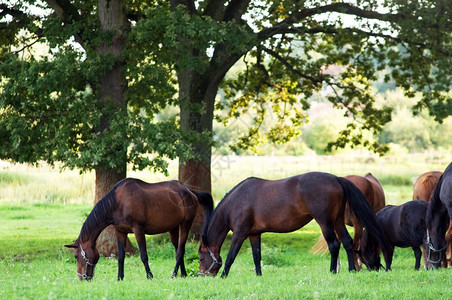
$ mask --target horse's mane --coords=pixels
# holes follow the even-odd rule
[[[82,241],[89,239],[92,232],[101,225],[109,225],[109,218],[111,215],[112,210],[117,207],[116,195],[115,197],[116,188],[128,179],[124,179],[116,184],[94,207],[90,213],[82,226],[79,238]]]
[[[228,198],[231,193],[232,193],[241,185],[246,181],[249,179],[254,178],[252,177],[245,179],[239,183],[228,192],[225,195],[219,203],[211,215],[209,219],[205,222],[205,226],[204,226],[202,235],[203,237],[207,237],[208,228],[209,228],[211,222],[219,208],[221,207],[224,202],[224,200]],[[205,240],[206,243],[207,241],[207,239],[203,239]]]
[[[442,206],[443,205],[440,200],[439,196],[443,180],[443,178],[446,173],[447,169],[446,170],[440,177],[437,182],[430,199],[429,202],[430,204],[427,211],[427,224],[425,225],[429,226],[431,225],[431,221],[436,213],[437,213],[438,206]]]

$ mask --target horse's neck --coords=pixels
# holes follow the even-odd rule
[[[430,200],[429,206],[427,212],[427,227],[432,229],[446,232],[448,222],[447,221],[449,218],[446,206],[444,205],[439,197],[439,190],[435,190]],[[436,188],[440,189],[440,186]]]
[[[222,245],[230,229],[228,225],[224,221],[225,219],[223,214],[223,210],[215,213],[211,221],[207,231],[207,236],[206,236],[209,242],[209,245],[215,247],[220,251]]]
[[[82,242],[89,241],[94,244],[96,243],[97,239],[101,233],[110,223],[104,216],[104,220],[98,220],[95,216],[90,214],[82,227],[79,239],[80,238]]]

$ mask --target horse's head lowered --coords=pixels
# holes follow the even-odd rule
[[[380,249],[378,245],[373,240],[369,238],[368,233],[365,229],[361,238],[360,246],[360,250],[356,252],[359,254],[360,258],[369,270],[379,270],[382,266],[380,258]]]
[[[427,269],[435,268],[439,268],[443,259],[445,255],[445,251],[447,247],[447,243],[445,238],[439,238],[438,235],[429,232],[429,230],[427,227],[426,233],[426,237],[424,241],[424,248],[427,253]]]
[[[200,246],[198,254],[199,254],[199,270],[198,274],[204,276],[206,275],[211,276],[215,276],[218,272],[222,265],[222,261],[221,257],[218,253],[214,253],[220,251],[212,251],[209,247],[207,243],[205,243],[205,239],[203,236],[203,240]]]
[[[74,248],[75,252],[74,256],[77,262],[77,275],[80,280],[89,280],[93,279],[95,267],[99,259],[99,254],[95,246],[96,245],[88,246],[87,243],[84,247],[78,240],[69,245],[65,245],[65,247],[70,248]]]

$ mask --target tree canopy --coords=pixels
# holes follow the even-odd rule
[[[407,96],[419,99],[414,107],[414,114],[425,109],[440,122],[452,113],[451,91],[451,2],[441,0],[411,1],[296,1],[290,0],[268,1],[111,1],[30,0],[1,2],[0,74],[1,78],[0,157],[22,162],[34,162],[43,159],[49,162],[61,161],[70,167],[89,169],[99,166],[114,168],[125,159],[115,153],[126,153],[126,161],[138,168],[149,167],[164,171],[164,157],[187,159],[192,157],[208,166],[214,140],[212,122],[214,118],[226,125],[245,114],[252,116],[252,125],[229,146],[234,150],[246,149],[265,142],[285,143],[300,134],[300,126],[306,121],[311,96],[320,94],[354,120],[343,128],[339,138],[328,147],[342,147],[348,144],[363,144],[374,151],[382,153],[387,150],[385,146],[365,138],[362,130],[378,133],[391,118],[391,105],[375,107],[375,94],[371,86],[380,76],[402,88]],[[123,73],[121,81],[111,83],[123,87],[125,101],[119,104],[102,97],[104,91],[102,75],[118,63]],[[102,30],[101,16],[112,4],[119,5],[124,25],[120,30]],[[180,106],[180,115],[157,123],[153,116],[168,104]],[[118,33],[125,39],[118,55],[101,48],[115,47]],[[38,44],[48,49],[43,56],[34,52]],[[264,132],[262,124],[270,118],[273,126]],[[106,118],[109,130],[102,130]],[[219,90],[225,96],[218,101]],[[29,7],[39,8],[38,13]]]
[[[0,113],[0,158],[33,163],[44,160],[50,163],[63,162],[66,167],[91,170],[98,166],[116,169],[125,161],[120,153],[127,153],[127,162],[139,169],[149,167],[159,171],[166,171],[164,157],[174,158],[185,155],[184,145],[179,142],[180,136],[176,119],[171,118],[163,122],[156,122],[154,116],[165,106],[175,102],[175,83],[169,68],[171,62],[167,53],[163,55],[157,40],[152,40],[155,33],[140,31],[140,23],[130,24],[143,3],[128,4],[126,33],[121,33],[127,45],[116,58],[114,53],[101,48],[110,47],[116,33],[112,30],[101,30],[97,1],[20,1],[1,3],[0,75],[1,73]],[[113,83],[119,86],[125,86],[125,102],[121,103],[116,99],[100,100],[103,91],[102,74],[111,71],[118,59],[124,72],[122,81]],[[108,115],[108,129],[101,128],[103,123]],[[159,22],[156,16],[151,22]]]

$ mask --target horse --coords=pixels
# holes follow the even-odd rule
[[[426,235],[425,224],[426,213],[429,205],[426,201],[414,200],[405,203],[399,206],[389,205],[378,211],[376,215],[381,224],[387,239],[391,246],[385,259],[386,265],[386,270],[390,270],[394,251],[394,247],[402,247],[400,248],[412,247],[415,257],[415,269],[418,270],[420,266],[420,262],[422,254],[420,247],[423,246],[423,241]],[[361,249],[357,252],[364,256],[363,261],[370,261],[367,257],[369,254],[380,250],[375,248],[367,241],[369,233],[365,229],[360,241]],[[366,266],[371,269],[375,267],[372,264]]]
[[[413,196],[412,200],[420,200],[429,201],[439,177],[443,174],[439,171],[430,171],[425,173],[424,173],[417,178],[413,186]]]
[[[443,172],[437,171],[431,171],[424,173],[418,177],[414,184],[413,189],[413,200],[423,200],[429,202],[430,199],[433,193],[434,188]],[[452,266],[452,220],[446,233],[447,246],[446,253],[443,263],[444,267]]]
[[[357,186],[364,195],[373,211],[377,212],[385,206],[385,195],[382,187],[379,181],[371,173],[367,173],[365,176],[351,175],[345,177]],[[355,268],[360,271],[361,265],[357,251],[360,247],[360,240],[363,232],[363,228],[356,219],[354,215],[350,210],[348,203],[347,202],[345,210],[345,224],[354,228],[353,243]],[[312,247],[311,251],[316,254],[316,253],[327,252],[327,244],[321,235],[316,244]]]
[[[96,241],[100,233],[109,225],[113,225],[116,233],[118,249],[118,280],[124,280],[124,269],[125,247],[128,233],[134,233],[139,247],[141,259],[146,271],[147,278],[153,278],[148,263],[148,257],[146,246],[145,234],[149,235],[169,232],[170,239],[176,250],[176,265],[172,275],[176,277],[179,269],[182,277],[187,277],[184,262],[185,245],[199,203],[204,207],[204,217],[206,221],[213,210],[213,199],[209,193],[193,191],[178,181],[169,181],[150,184],[135,178],[126,178],[116,184],[94,207],[83,224],[78,238],[71,244],[64,247],[74,248],[77,265],[77,274],[80,280],[91,280],[94,275],[94,270],[99,258],[99,254],[96,248]]]
[[[261,234],[265,232],[272,232],[281,233],[295,231],[309,223],[313,218],[317,221],[327,242],[331,256],[330,272],[337,273],[337,261],[340,248],[339,238],[347,253],[350,272],[355,270],[353,258],[353,245],[352,240],[344,224],[344,214],[346,202],[350,205],[352,212],[356,215],[359,222],[366,226],[372,238],[386,250],[381,228],[375,215],[361,191],[350,180],[327,173],[317,172],[311,172],[279,180],[269,180],[253,177],[247,178],[229,191],[215,209],[209,221],[205,224],[199,250],[199,275],[208,275],[215,276],[222,265],[222,259],[220,255],[221,247],[229,231],[233,231],[231,244],[222,275],[226,277],[244,241],[248,237],[251,243],[253,258],[257,276],[262,275],[261,266]],[[380,261],[380,257],[376,254],[373,259]],[[379,265],[374,269],[379,269]]]
[[[435,268],[440,267],[445,251],[447,247],[447,243],[445,235],[452,218],[452,163],[450,163],[438,180],[431,197],[426,219],[427,237],[424,242],[424,246],[427,251],[427,261]]]

